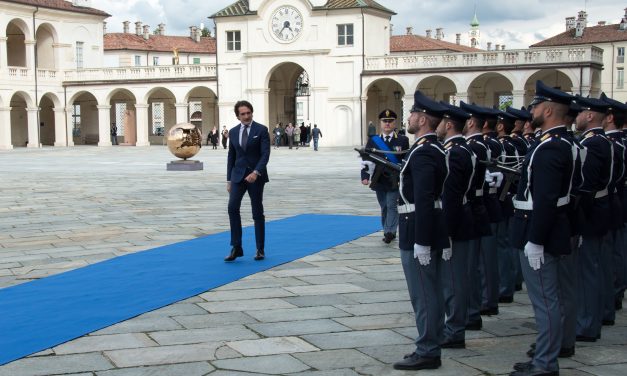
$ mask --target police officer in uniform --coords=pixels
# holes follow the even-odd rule
[[[607,108],[607,104],[599,99],[577,97],[576,102],[582,109],[576,119],[577,130],[583,132],[580,143],[586,150],[585,160],[582,165],[583,184],[579,190],[580,200],[578,209],[580,222],[578,226],[582,234],[581,246],[579,247],[578,262],[579,308],[577,322],[577,341],[593,342],[600,338],[601,333],[603,300],[601,280],[604,272],[601,268],[604,253],[610,253],[608,231],[610,223],[610,201],[608,193],[613,169],[613,144],[605,137],[602,124]]]
[[[568,139],[563,121],[573,97],[538,81],[536,85],[536,96],[532,104],[533,121],[542,132],[538,145],[529,149],[524,162],[517,193],[513,202],[515,209],[510,233],[512,244],[515,248],[524,250],[519,255],[527,290],[534,310],[537,329],[536,349],[532,361],[515,364],[511,376],[538,376],[559,374],[558,357],[562,339],[560,288],[558,266],[561,255],[571,253],[570,224],[567,211],[576,154],[576,148]]]
[[[441,366],[441,353],[440,344],[444,322],[441,279],[443,258],[450,258],[452,253],[444,219],[441,200],[444,183],[448,172],[445,149],[438,143],[435,130],[441,119],[444,107],[417,91],[414,96],[414,103],[409,121],[408,132],[416,136],[416,140],[406,157],[400,176],[399,227],[399,244],[402,265],[415,315],[418,332],[415,351],[393,365],[395,369],[406,370],[435,369]]]
[[[398,225],[398,216],[397,207],[399,195],[399,177],[397,172],[383,166],[367,161],[362,161],[362,164],[361,179],[363,185],[370,185],[370,188],[375,191],[381,210],[381,219],[384,232],[383,241],[389,244],[392,240],[396,238],[396,232]],[[365,148],[370,149],[375,149],[385,151],[392,151],[396,152],[409,149],[409,142],[407,137],[398,135],[394,132],[397,115],[395,112],[389,109],[385,109],[379,114],[380,126],[382,131],[381,135],[374,135],[369,138]],[[402,155],[396,154],[384,154],[386,159],[391,162],[399,164],[402,159]]]
[[[526,155],[526,153],[529,147],[529,141],[525,138],[523,134],[524,128],[526,123],[531,121],[531,114],[525,110],[519,110],[512,107],[507,107],[506,112],[511,115],[515,118],[514,127],[511,133],[511,139],[517,150],[519,155],[522,156]]]
[[[442,263],[442,282],[444,298],[444,309],[446,318],[441,348],[465,348],[465,330],[467,318],[468,288],[468,258],[470,251],[471,241],[475,236],[473,225],[474,219],[471,206],[468,200],[469,193],[473,188],[473,179],[476,163],[476,157],[468,145],[462,133],[466,121],[471,116],[455,106],[441,102],[445,109],[442,120],[436,130],[437,137],[443,141],[444,147],[448,156],[448,175],[445,181],[442,202],[452,248],[452,254],[450,258]]]

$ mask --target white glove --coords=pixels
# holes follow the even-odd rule
[[[362,169],[366,169],[366,173],[367,173],[371,176],[373,175],[375,167],[375,165],[374,163],[370,161],[366,161],[362,160],[361,163],[361,167]]]
[[[531,242],[527,242],[524,248],[524,254],[528,259],[530,267],[534,270],[539,270],[541,266],[544,262],[544,246],[536,244]]]
[[[429,265],[431,258],[430,246],[423,246],[418,244],[414,244],[414,258],[417,258],[420,264],[420,265],[425,266]]]
[[[452,252],[452,241],[450,237],[449,238],[449,247],[444,249],[443,248],[442,259],[445,261],[449,261],[451,258],[453,253]]]
[[[580,248],[582,245],[583,241],[582,236],[579,236],[578,239],[578,243],[577,248]]]

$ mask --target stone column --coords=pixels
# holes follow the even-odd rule
[[[0,107],[0,150],[6,150],[13,149],[11,138],[11,121],[10,117],[11,107]]]
[[[139,104],[135,103],[136,117],[136,125],[137,139],[136,146],[150,146],[148,135],[148,104]]]
[[[55,123],[55,138],[54,147],[62,147],[66,146],[67,137],[66,126],[66,118],[65,114],[66,108],[53,108]]]
[[[411,109],[413,106],[414,101],[413,92],[411,95],[407,95],[403,96],[402,100],[403,102],[403,112],[404,113],[400,114],[401,120],[400,118],[397,125],[399,130],[403,124],[406,128],[407,127],[407,123],[411,114]]]
[[[6,69],[8,65],[7,58],[7,38],[5,37],[0,37],[0,71],[6,71]]]
[[[188,123],[189,121],[189,117],[188,113],[189,109],[189,104],[187,103],[177,103],[175,104],[176,112],[176,123]]]
[[[65,118],[66,116],[67,131],[66,135],[67,141],[67,146],[74,146],[73,135],[73,123],[72,108],[70,107],[66,107]]]
[[[112,146],[110,134],[110,115],[111,105],[97,105],[98,113],[98,119],[99,139],[98,146],[102,146],[106,147],[108,146]]]
[[[26,51],[26,66],[31,72],[35,67],[35,43],[37,43],[33,40],[29,40],[31,41],[26,41],[24,42]]]
[[[520,109],[524,104],[525,106],[524,100],[525,94],[525,90],[513,90],[512,92],[513,98],[512,107],[516,109]]]
[[[41,146],[39,140],[39,131],[38,116],[39,108],[26,108],[27,113],[28,135],[28,148],[37,148]]]

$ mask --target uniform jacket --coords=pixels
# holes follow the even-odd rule
[[[502,209],[496,193],[497,189],[489,187],[486,183],[484,186],[484,202],[490,218],[490,223],[496,223],[501,222],[503,219]],[[503,155],[504,151],[501,145],[495,137],[495,133],[491,132],[483,136],[484,143],[489,149],[491,162],[496,160]]]
[[[474,168],[476,163],[476,157],[461,134],[451,138],[444,143],[444,148],[448,155],[448,175],[445,181],[442,200],[444,213],[447,224],[449,236],[454,240],[463,241],[475,238],[474,220],[470,203],[467,202],[468,197],[467,195],[470,190],[474,189],[473,184]]]
[[[574,166],[573,145],[568,139],[565,126],[561,126],[546,131],[541,137],[538,144],[529,149],[524,162],[516,199],[522,201],[532,198],[532,211],[515,209],[510,225],[510,240],[513,247],[517,249],[523,249],[527,241],[544,246],[544,251],[556,256],[571,253],[571,227],[568,218],[568,205],[558,206],[558,199],[569,196]]]
[[[517,151],[520,156],[522,156],[526,155],[528,149],[530,145],[529,146],[529,141],[524,137],[523,137],[522,133],[512,133],[510,136],[512,142],[516,148]]]
[[[240,144],[240,138],[239,136],[241,124],[236,126],[230,130],[229,135],[230,140],[227,161],[227,181],[234,183],[240,183],[244,178],[256,169],[261,175],[258,179],[262,179],[263,183],[269,181],[266,167],[269,160],[270,150],[270,142],[268,130],[265,126],[253,121],[250,127],[248,137],[248,141],[245,150]]]
[[[625,147],[622,140],[622,131],[619,130],[605,132],[606,136],[613,144],[613,165],[612,178],[609,187],[611,218],[610,228],[615,230],[623,227],[623,216],[622,199],[625,180],[624,171],[625,173]]]
[[[490,216],[484,202],[485,196],[484,197],[485,174],[487,166],[489,162],[488,153],[488,148],[485,144],[482,135],[478,133],[467,138],[467,143],[470,148],[477,157],[477,162],[475,166],[475,172],[473,176],[473,188],[469,193],[469,198],[471,205],[474,218],[474,233],[478,237],[491,235],[490,221]]]
[[[439,143],[435,134],[427,134],[418,139],[408,153],[401,174],[400,204],[415,204],[415,212],[405,214],[399,213],[399,247],[403,250],[413,250],[414,244],[429,246],[433,249],[444,249],[450,247],[445,220],[442,209],[436,208],[435,201],[441,199],[444,182],[448,173],[445,150]]]
[[[504,180],[502,184],[498,189],[497,194],[501,207],[502,215],[504,219],[513,216],[513,207],[511,199],[517,192],[517,184],[510,184],[508,188]],[[503,155],[499,163],[502,163],[507,166],[512,167],[516,166],[520,157],[524,156],[525,154],[520,155],[514,141],[511,136],[502,136],[497,139],[502,144]],[[504,193],[502,191],[507,188],[508,192]]]
[[[365,170],[361,170],[361,179],[364,180],[366,179],[370,180],[370,188],[374,190],[389,191],[393,191],[398,190],[399,184],[399,175],[397,171],[393,171],[375,163],[375,171],[371,177]],[[385,137],[383,140],[391,151],[400,151],[409,149],[409,141],[407,137],[395,135],[393,132],[389,142],[385,142]],[[378,134],[368,139],[366,146],[367,150],[369,148],[380,149],[373,140],[374,137],[380,137]],[[403,155],[396,154],[397,161],[401,161],[403,159]]]

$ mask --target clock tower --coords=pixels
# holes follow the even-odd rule
[[[471,28],[469,32],[470,47],[476,48],[480,48],[481,35],[480,32],[479,26],[480,26],[475,9],[474,17],[473,18],[470,24]]]

